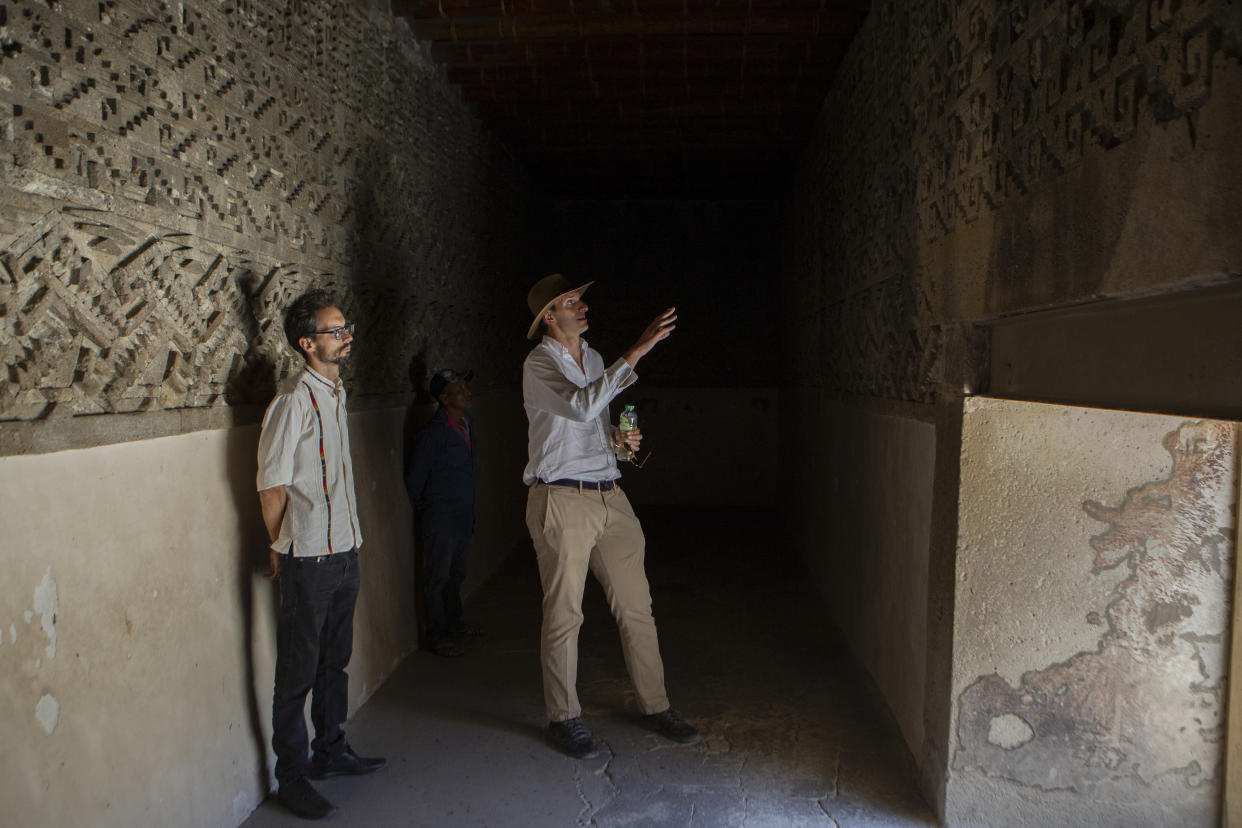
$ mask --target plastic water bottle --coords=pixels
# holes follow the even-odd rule
[[[634,453],[628,444],[624,442],[624,434],[636,428],[638,419],[634,404],[627,404],[619,416],[618,427],[622,434],[622,441],[615,451],[618,461],[629,462],[634,459]]]

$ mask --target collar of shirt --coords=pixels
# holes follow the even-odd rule
[[[588,355],[591,351],[589,344],[585,339],[580,339],[582,362],[582,368],[578,368],[578,363],[565,345],[551,336],[545,334],[540,345],[568,362],[585,377],[586,373],[585,369],[588,361]]]
[[[335,396],[344,391],[343,381],[339,378],[334,382],[329,380],[306,364],[305,368],[306,374],[313,378],[326,387],[330,394]]]

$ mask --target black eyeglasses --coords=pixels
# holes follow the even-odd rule
[[[330,335],[336,340],[343,340],[347,334],[353,337],[356,325],[355,323],[350,323],[336,328],[325,330],[318,330],[313,333],[318,334]]]

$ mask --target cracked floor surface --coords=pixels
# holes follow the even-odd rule
[[[386,755],[390,767],[372,777],[328,779],[315,785],[339,807],[334,824],[501,828],[559,828],[563,826],[747,828],[926,826],[937,824],[916,788],[912,767],[893,722],[833,631],[828,615],[796,563],[783,558],[774,514],[731,510],[638,509],[648,540],[648,569],[670,696],[676,708],[702,731],[703,741],[690,747],[670,743],[639,725],[616,631],[597,583],[588,582],[580,644],[579,688],[586,723],[602,746],[599,757],[581,762],[564,757],[546,745],[538,657],[540,593],[533,555],[516,555],[470,599],[466,610],[487,635],[467,641],[466,657],[445,660],[423,652],[412,655],[347,725],[350,741],[365,755]],[[269,798],[245,824],[250,828],[302,824]]]

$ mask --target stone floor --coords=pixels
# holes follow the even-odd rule
[[[720,510],[640,510],[648,538],[648,567],[672,703],[705,735],[698,746],[677,746],[638,726],[616,632],[597,583],[589,582],[580,645],[580,689],[586,721],[603,748],[598,758],[580,762],[561,756],[545,744],[538,660],[539,588],[533,557],[518,556],[471,597],[467,613],[487,634],[469,641],[465,658],[444,660],[420,651],[410,658],[348,724],[350,739],[364,755],[386,755],[390,767],[372,777],[327,779],[316,786],[340,808],[331,821],[345,825],[518,828],[671,826],[795,828],[799,826],[928,826],[936,823],[916,788],[908,757],[890,717],[851,663],[797,565],[782,558],[771,515]],[[251,828],[299,824],[270,797],[245,824]]]

